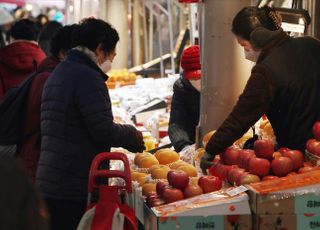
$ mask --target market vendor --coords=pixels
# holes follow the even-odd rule
[[[179,79],[175,83],[173,87],[174,92],[172,99],[168,133],[171,141],[176,151],[179,152],[191,145],[195,143],[195,129],[199,121],[200,96],[201,80],[200,47],[197,45],[193,45],[184,50],[181,57],[181,66],[183,71]]]
[[[215,155],[221,152],[244,134],[262,115],[266,114],[273,128],[279,146],[304,151],[307,140],[312,137],[312,126],[320,117],[320,42],[312,37],[291,38],[281,28],[281,20],[273,9],[265,6],[261,8],[255,7],[245,7],[234,18],[232,24],[232,30],[238,42],[244,49],[246,58],[256,63],[251,71],[251,75],[233,110],[211,138],[206,147],[206,152],[201,160],[201,169],[208,169]]]

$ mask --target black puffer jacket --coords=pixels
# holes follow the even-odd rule
[[[233,110],[210,140],[205,149],[213,155],[221,152],[239,138],[264,114],[266,114],[274,130],[279,147],[287,147],[303,151],[307,140],[312,137],[312,127],[315,121],[320,120],[320,42],[312,37],[291,38],[282,31],[269,35],[270,40],[264,47],[254,68],[243,92]]]
[[[168,133],[171,141],[176,151],[180,151],[187,145],[195,143],[195,129],[199,121],[200,103],[200,94],[190,83],[190,82],[182,77],[180,77],[175,83],[173,89],[174,89],[174,93],[172,98],[171,109]]]
[[[133,126],[114,124],[110,99],[105,83],[107,77],[87,55],[77,50],[71,50],[65,60],[58,65],[46,83],[42,96],[41,113],[41,130],[42,134],[41,153],[37,173],[36,181],[38,188],[45,197],[58,199],[81,200],[86,200],[87,192],[87,186],[89,170],[92,160],[97,153],[109,151],[111,146],[120,147],[124,147],[130,150],[137,144],[136,135],[136,130]]]

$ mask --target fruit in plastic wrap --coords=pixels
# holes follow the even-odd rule
[[[159,162],[159,163],[164,165],[172,163],[179,160],[180,157],[178,153],[175,151],[169,148],[165,148],[157,151],[154,156],[156,157]]]
[[[186,165],[187,163],[183,161],[179,160],[179,161],[174,162],[168,165],[171,169],[176,169],[183,165]]]
[[[197,169],[193,166],[189,164],[184,164],[186,165],[182,165],[177,168],[179,170],[181,170],[187,173],[189,177],[196,177],[197,175]]]
[[[153,179],[167,179],[167,175],[170,170],[170,168],[168,166],[164,165],[159,165],[159,167],[157,168],[155,168],[151,171],[150,172]]]
[[[154,165],[159,165],[159,161],[154,157],[153,156],[151,157],[145,157],[141,159],[138,165],[139,168],[149,168]]]
[[[138,172],[133,171],[132,173],[131,171],[131,180],[134,181],[138,181],[139,179],[144,177],[148,175],[146,173]]]
[[[142,188],[142,193],[144,196],[148,196],[149,193],[156,193],[156,183],[147,183],[143,185]]]
[[[140,162],[142,158],[147,157],[152,157],[153,155],[151,153],[147,152],[142,152],[144,153],[139,153],[135,155],[134,162],[135,165],[139,165]]]
[[[166,188],[169,188],[169,183],[165,181],[159,181],[158,183],[157,181],[156,190],[158,195],[161,196],[162,196],[164,191],[165,191]]]

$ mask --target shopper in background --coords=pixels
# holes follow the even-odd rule
[[[1,48],[7,45],[8,41],[8,31],[9,31],[11,27],[14,22],[14,19],[12,15],[5,10],[4,9],[0,9],[0,48]]]
[[[46,81],[56,66],[65,58],[66,52],[70,50],[73,46],[73,35],[75,31],[79,26],[76,24],[60,28],[51,39],[50,50],[51,56],[47,57],[40,65],[38,71],[40,72],[35,77],[32,83],[29,94],[28,99],[26,110],[26,115],[24,123],[25,125],[23,132],[24,136],[28,137],[23,143],[18,154],[22,161],[24,166],[27,170],[29,176],[34,180],[39,159],[40,155],[40,113],[41,97],[44,85]]]
[[[123,147],[132,152],[142,152],[144,148],[142,134],[130,125],[114,124],[109,94],[105,82],[108,78],[106,75],[116,54],[116,45],[119,39],[117,31],[109,24],[101,20],[90,18],[82,21],[75,37],[77,47],[68,52],[66,59],[58,65],[46,83],[43,91],[41,107],[41,150],[36,179],[38,189],[46,199],[51,217],[51,224],[52,230],[72,230],[76,228],[86,208],[88,176],[91,163],[96,154],[110,151],[111,147]]]
[[[49,56],[51,55],[50,50],[50,43],[52,38],[59,29],[62,28],[62,24],[58,22],[54,21],[50,21],[44,26],[39,35],[39,40],[38,38],[39,45],[48,57]]]
[[[0,161],[0,184],[1,188],[0,193],[0,202],[1,206],[0,215],[0,229],[5,230],[48,230],[48,218],[46,209],[43,203],[35,189],[30,179],[26,174],[23,168],[16,158],[10,157],[2,157]]]
[[[181,58],[181,66],[183,71],[179,79],[175,83],[173,89],[174,91],[171,104],[171,109],[168,134],[175,150],[179,152],[191,145],[195,143],[195,130],[199,121],[200,103],[201,74],[200,53],[200,47],[197,45],[193,45],[183,51]]]
[[[49,19],[47,15],[43,14],[39,14],[35,19],[36,25],[39,29],[39,31],[42,31],[47,24],[48,22],[49,24]]]
[[[245,133],[262,115],[266,114],[273,128],[279,147],[286,147],[303,151],[307,140],[312,137],[312,126],[320,117],[319,99],[320,95],[320,42],[312,37],[290,38],[281,28],[281,21],[273,9],[266,7],[245,7],[233,18],[232,30],[238,42],[244,49],[246,59],[256,62],[250,77],[243,92],[233,110],[210,140],[206,147],[206,152],[202,159],[201,166],[204,170],[209,167],[214,156],[222,151]]]
[[[13,40],[12,43],[0,49],[0,100],[4,97],[5,93],[12,88],[18,85],[25,79],[33,72],[37,69],[40,63],[44,60],[45,56],[44,52],[41,49],[36,41],[37,37],[35,24],[30,20],[24,19],[15,23],[10,30],[9,33]]]

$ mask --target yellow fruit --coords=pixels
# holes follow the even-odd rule
[[[150,193],[152,192],[156,192],[156,183],[146,183],[142,185],[142,193],[145,197],[146,196]]]
[[[139,165],[140,160],[143,158],[147,156],[154,156],[152,154],[147,152],[142,152],[144,153],[139,153],[135,155],[134,162],[136,165]]]
[[[184,165],[188,164],[187,163],[183,161],[178,161],[174,162],[168,165],[171,169],[176,169],[181,166]]]
[[[143,158],[139,161],[138,167],[143,168],[149,168],[154,165],[158,165],[159,163],[159,161],[154,157],[153,156],[149,157],[148,156]]]
[[[159,165],[159,167],[157,168],[152,169],[152,171],[150,172],[153,179],[167,179],[167,175],[170,170],[170,168],[168,166],[164,165]]]
[[[181,170],[185,172],[190,176],[188,177],[197,177],[197,171],[195,167],[191,165],[183,165],[179,167],[178,166],[178,170]]]
[[[137,181],[142,177],[144,177],[148,175],[146,173],[138,172],[133,171],[132,173],[131,171],[131,180],[133,181]]]
[[[172,163],[178,160],[179,160],[180,157],[178,153],[175,151],[168,148],[158,150],[155,154],[155,157],[158,159],[159,163],[164,165]]]

